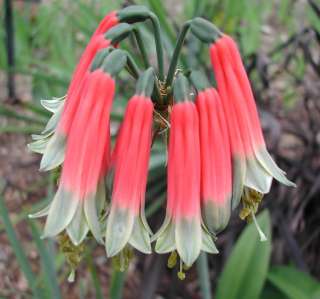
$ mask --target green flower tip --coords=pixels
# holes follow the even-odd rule
[[[186,76],[179,72],[173,84],[173,92],[174,100],[177,102],[181,102],[190,98],[190,85],[188,80]]]
[[[121,23],[116,26],[112,28],[105,34],[105,38],[108,40],[110,40],[113,45],[114,45],[120,42],[124,39],[128,37],[132,32],[134,27],[126,23]]]
[[[120,22],[124,22],[131,23],[140,22],[144,21],[150,17],[151,12],[146,6],[140,5],[132,5],[127,7],[126,7],[118,12],[117,15]]]

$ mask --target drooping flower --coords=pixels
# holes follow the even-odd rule
[[[244,97],[247,108],[250,123],[251,123],[252,138],[254,138],[255,153],[257,156],[260,163],[262,163],[266,170],[273,175],[275,179],[284,184],[290,186],[295,186],[295,184],[289,181],[285,176],[285,172],[278,167],[268,152],[266,146],[263,134],[261,127],[258,113],[250,82],[246,73],[239,51],[236,44],[232,38],[228,35],[224,35],[223,38],[225,44],[229,51],[230,55],[230,59],[235,75],[235,76],[238,81]]]
[[[170,128],[167,180],[167,204],[166,217],[162,226],[153,238],[157,240],[155,248],[156,252],[161,253],[167,253],[176,250],[182,260],[187,266],[191,266],[199,255],[201,250],[212,253],[217,253],[217,250],[208,233],[202,225],[200,202],[200,176],[201,172],[199,128],[199,122],[197,110],[195,104],[190,100],[190,96],[188,92],[188,85],[186,77],[180,74],[175,81],[174,86],[174,103],[170,118]]]
[[[150,237],[152,233],[146,221],[144,213],[144,204],[150,154],[152,139],[153,105],[150,97],[153,90],[154,82],[154,75],[153,70],[151,67],[141,75],[138,82],[136,94],[129,100],[120,132],[117,138],[112,160],[112,166],[114,169],[114,179],[111,206],[107,222],[106,237],[105,244],[108,257],[116,256],[128,243],[142,252],[147,253],[151,253]]]
[[[68,135],[82,96],[83,90],[83,83],[86,77],[90,72],[90,67],[97,53],[102,49],[107,48],[110,44],[110,40],[106,39],[104,35],[107,31],[118,23],[116,12],[112,12],[103,19],[94,33],[91,38],[79,61],[79,62],[72,76],[67,93],[65,102],[58,126],[56,129],[54,134],[47,145],[41,161],[40,168],[42,170],[50,170],[60,165],[64,161],[66,139]]]
[[[43,132],[33,136],[34,142],[30,144],[30,149],[43,154],[41,166],[42,170],[49,170],[63,163],[58,189],[53,201],[45,208],[31,217],[47,216],[44,237],[59,235],[60,243],[68,252],[72,270],[70,280],[77,265],[73,261],[74,257],[79,258],[85,244],[80,245],[90,231],[97,241],[105,244],[107,255],[113,257],[122,271],[127,266],[133,247],[144,253],[151,253],[151,242],[156,241],[155,252],[171,254],[167,264],[172,268],[180,257],[179,279],[184,279],[183,269],[192,265],[202,251],[215,254],[219,252],[214,243],[215,235],[225,228],[229,220],[232,207],[236,207],[241,199],[243,206],[239,216],[243,219],[252,220],[258,225],[254,215],[264,194],[269,191],[273,177],[287,185],[293,185],[276,165],[267,152],[252,91],[236,45],[230,37],[224,35],[208,21],[198,18],[186,22],[177,41],[167,75],[165,77],[161,33],[156,15],[143,6],[131,6],[107,15],[94,33],[75,70],[66,97],[41,103],[53,114]],[[149,159],[153,138],[165,132],[169,134],[167,178],[167,207],[165,221],[153,237],[144,213],[146,187],[149,168],[161,163],[159,157],[166,157],[158,152],[167,148],[167,134],[163,146],[159,146],[156,160]],[[178,59],[185,36],[189,29],[200,40],[211,45],[210,50],[218,91],[203,79],[199,73],[177,70]],[[115,91],[115,75],[125,66],[129,74],[138,80],[136,94],[129,100],[112,155],[110,149],[110,113]],[[150,19],[155,31],[155,40],[159,72],[155,73],[153,68],[141,72],[133,57],[126,51],[117,49],[119,43],[133,33],[142,57],[144,66],[149,67],[148,54],[139,31],[132,23],[142,22]],[[110,208],[106,198],[106,184],[112,177],[112,198]],[[196,97],[190,90],[187,75],[196,89]],[[262,240],[266,239],[262,231],[258,228]]]
[[[233,197],[232,201],[233,207],[237,207],[243,191],[243,186],[246,186],[264,194],[269,192],[273,177],[282,183],[291,186],[295,185],[285,177],[284,172],[277,167],[268,153],[266,149],[257,112],[251,89],[247,77],[244,70],[240,71],[239,60],[235,61],[236,54],[231,55],[230,52],[235,50],[235,48],[229,48],[230,40],[223,37],[221,37],[210,47],[211,59],[217,82],[218,90],[221,96],[223,108],[227,116],[227,122],[230,139],[233,163]],[[243,86],[246,80],[247,84]],[[250,88],[250,93],[247,89]]]
[[[103,242],[100,230],[99,217],[105,203],[105,186],[104,179],[110,163],[110,115],[115,89],[115,83],[113,77],[126,65],[126,55],[120,50],[115,50],[107,56],[100,67],[90,72],[83,83],[84,88],[77,112],[73,121],[66,147],[66,153],[58,190],[52,202],[44,211],[36,216],[43,216],[47,214],[47,219],[44,232],[45,237],[55,236],[65,229],[74,245],[80,244],[86,236],[89,230],[99,242]]]
[[[194,85],[198,92],[196,99],[196,105],[199,116],[200,144],[201,164],[201,189],[202,213],[204,222],[209,231],[213,233],[217,233],[224,229],[229,221],[231,210],[232,179],[231,158],[231,153],[228,134],[224,112],[221,103],[220,97],[216,90],[212,87],[210,88],[206,78],[202,76],[199,72],[193,72],[191,76]]]

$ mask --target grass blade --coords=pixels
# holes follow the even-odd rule
[[[125,280],[126,274],[125,272],[121,272],[116,270],[113,270],[111,282],[110,291],[110,299],[122,299],[123,288]]]
[[[196,263],[198,274],[198,278],[203,299],[210,299],[212,298],[211,293],[211,287],[209,273],[208,260],[207,255],[205,252],[201,252],[201,253]]]
[[[25,134],[30,134],[38,132],[42,132],[40,131],[44,128],[29,126],[22,126],[24,127],[16,126],[2,126],[4,127],[0,127],[0,134],[8,133]]]
[[[94,264],[94,262],[91,254],[89,254],[88,257],[88,263],[91,274],[91,276],[95,291],[95,298],[98,299],[103,299],[103,295],[100,282],[99,279],[96,267]]]
[[[10,108],[3,106],[5,105],[0,105],[0,115],[10,118],[13,118],[17,120],[34,123],[45,125],[45,121],[36,118],[23,115],[17,112]]]
[[[242,298],[259,299],[262,289],[267,277],[271,251],[271,221],[267,209],[257,217],[259,224],[268,237],[268,241],[260,243],[259,236],[253,223],[247,226],[242,233],[233,249],[221,275],[217,288],[216,299],[237,299]]]
[[[14,253],[20,266],[23,273],[33,293],[35,298],[39,298],[39,299],[43,298],[42,293],[39,288],[36,284],[36,277],[32,271],[31,266],[25,253],[18,239],[10,219],[8,215],[9,213],[4,202],[2,195],[0,195],[0,215],[2,219],[8,239],[12,247]]]
[[[31,229],[32,236],[41,258],[42,266],[42,267],[44,271],[44,279],[46,283],[47,288],[51,294],[51,298],[55,298],[58,299],[62,298],[60,291],[55,268],[51,257],[50,256],[48,251],[43,240],[41,240],[39,231],[34,221],[29,220],[28,222]]]

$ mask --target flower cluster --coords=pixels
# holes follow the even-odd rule
[[[210,23],[200,18],[195,18],[185,24],[178,39],[167,76],[163,75],[163,54],[160,28],[157,17],[145,7],[131,6],[119,11],[108,14],[102,21],[94,33],[78,63],[65,97],[41,102],[53,115],[41,135],[33,135],[34,142],[29,145],[33,151],[43,154],[40,169],[49,170],[59,167],[61,171],[57,192],[48,207],[31,216],[36,217],[47,216],[43,237],[54,237],[64,232],[72,246],[79,246],[90,233],[99,243],[105,244],[107,257],[122,256],[130,246],[146,254],[152,253],[152,242],[157,253],[171,253],[168,265],[173,267],[180,256],[180,277],[183,277],[182,266],[191,266],[202,251],[214,254],[219,253],[214,242],[217,236],[228,224],[232,211],[242,202],[241,219],[255,220],[255,213],[264,194],[269,192],[273,178],[288,186],[294,186],[275,163],[267,151],[252,90],[237,47],[232,38],[222,33]],[[167,192],[166,214],[163,224],[154,235],[148,224],[144,209],[150,155],[153,139],[159,131],[154,129],[156,121],[159,116],[168,127]],[[216,87],[212,85],[200,71],[187,71],[177,70],[178,58],[185,35],[190,30],[195,36],[208,45]],[[117,74],[125,68],[137,80],[135,93],[128,102],[122,123],[114,147],[111,146],[110,129],[110,116],[115,95]],[[158,64],[158,72],[148,65],[148,61],[141,37],[132,23],[141,22],[150,19],[154,25]],[[147,70],[140,70],[129,53],[121,48],[121,41],[135,33]],[[266,237],[258,227],[262,241]],[[112,186],[107,188],[107,177]]]

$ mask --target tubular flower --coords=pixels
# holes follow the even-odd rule
[[[221,103],[220,96],[214,88],[210,88],[205,78],[202,77],[200,73],[196,72],[192,74],[192,81],[198,91],[196,99],[196,105],[199,116],[200,143],[201,163],[201,190],[202,213],[204,222],[210,232],[215,233],[219,232],[225,228],[228,224],[231,212],[232,177],[231,160],[231,154],[229,140],[224,112]]]
[[[129,100],[121,128],[121,131],[116,141],[115,150],[112,165],[114,169],[114,178],[111,207],[107,222],[106,237],[106,250],[109,257],[113,256],[119,253],[125,246],[128,243],[142,252],[151,254],[150,235],[152,234],[144,215],[144,205],[149,161],[152,139],[153,104],[150,97],[154,85],[152,69],[148,69],[145,73],[141,75],[138,82],[136,95]]]
[[[116,50],[106,57],[101,67],[91,71],[86,78],[78,110],[69,133],[66,149],[66,154],[58,190],[52,202],[44,211],[34,216],[40,216],[47,215],[44,236],[55,236],[65,229],[74,245],[80,244],[86,236],[89,230],[99,242],[103,242],[100,231],[99,217],[105,204],[105,190],[104,177],[109,167],[110,155],[110,134],[109,130],[110,114],[115,88],[113,76],[126,64],[126,58],[120,50]]]
[[[211,58],[217,81],[218,89],[222,99],[222,102],[225,112],[228,116],[228,124],[233,160],[233,169],[234,173],[233,180],[233,206],[236,207],[242,194],[243,186],[253,189],[263,194],[269,192],[273,177],[285,185],[294,186],[285,176],[284,172],[277,167],[268,153],[265,144],[252,92],[238,52],[229,37],[224,36],[216,41],[210,48]],[[236,132],[237,136],[233,136]]]
[[[107,256],[114,257],[114,265],[122,271],[127,267],[132,254],[132,247],[148,255],[152,251],[151,242],[155,241],[155,252],[160,253],[171,253],[168,262],[168,267],[174,267],[179,257],[180,269],[177,277],[184,279],[183,269],[192,265],[202,251],[214,254],[219,253],[214,243],[216,235],[227,226],[232,210],[241,202],[243,206],[239,218],[255,221],[262,241],[266,239],[254,218],[264,194],[268,192],[273,178],[289,186],[293,185],[275,163],[267,151],[252,90],[235,42],[229,37],[223,34],[211,23],[201,18],[195,18],[186,22],[180,33],[169,64],[168,73],[164,74],[164,53],[160,22],[156,15],[144,6],[130,6],[108,14],[96,29],[75,70],[65,98],[41,102],[53,114],[44,130],[38,135],[33,135],[29,149],[43,154],[40,169],[49,170],[62,164],[57,191],[51,203],[45,208],[31,217],[47,216],[44,232],[44,237],[59,236],[60,247],[72,269],[70,279],[74,277],[74,272],[85,246],[83,241],[90,232],[99,243],[104,244]],[[189,31],[200,41],[210,45],[210,53],[217,87],[213,87],[198,71],[191,70],[185,71],[177,68],[184,41]],[[123,120],[111,155],[110,118],[115,92],[116,75],[124,68],[127,72],[128,77],[120,77],[124,81],[131,79],[137,80],[135,94],[128,102]],[[145,215],[145,195],[159,196],[155,203],[151,203],[149,212],[157,209],[165,189],[167,189],[166,214],[162,225],[153,236]],[[133,23],[144,22],[149,19],[154,32],[157,68],[150,67],[149,56],[139,29]],[[135,60],[136,52],[118,49],[118,45],[132,33],[142,58],[139,67]],[[111,196],[110,205],[106,195],[110,186]],[[116,90],[125,97],[125,87]]]
[[[90,70],[90,66],[98,51],[111,45],[111,40],[106,39],[104,35],[107,31],[118,23],[117,15],[114,11],[105,17],[101,22],[91,38],[79,61],[79,62],[74,72],[68,89],[65,102],[58,126],[56,129],[54,134],[49,141],[43,154],[43,155],[40,167],[41,170],[50,170],[60,165],[63,161],[65,153],[65,149],[66,139],[68,135],[83,92],[83,83]]]
[[[193,102],[189,100],[186,79],[183,75],[179,75],[175,82],[174,89],[174,99],[176,102],[173,106],[170,118],[171,126],[169,142],[168,165],[167,207],[166,216],[164,223],[153,239],[157,239],[155,250],[159,253],[165,253],[177,250],[182,262],[189,266],[196,260],[201,250],[212,253],[217,253],[217,249],[202,224],[200,202],[200,176],[201,168],[200,155],[199,122],[198,115],[196,107]]]

